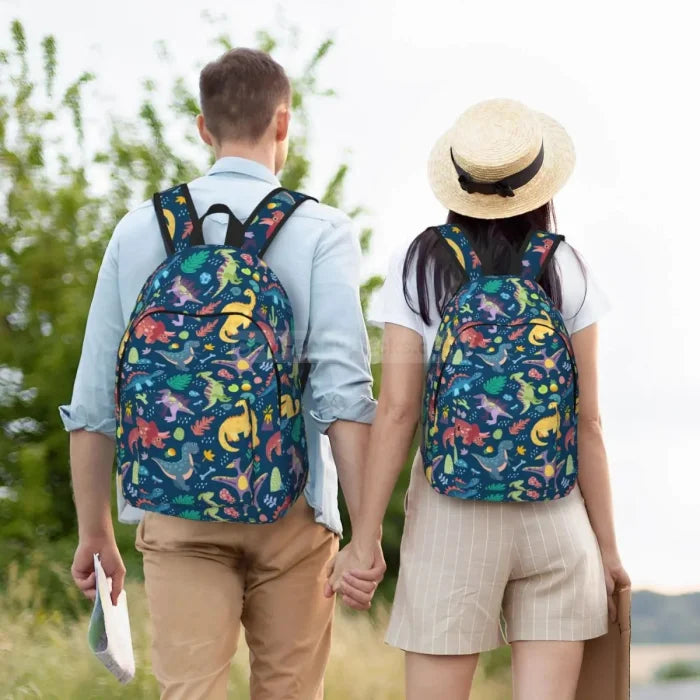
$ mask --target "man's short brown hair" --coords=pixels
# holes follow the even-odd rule
[[[255,142],[260,139],[269,125],[277,107],[284,102],[289,102],[291,93],[290,83],[283,68],[265,52],[244,48],[237,48],[227,52],[218,59],[205,66],[200,75],[200,99],[202,112],[208,131],[219,141],[232,140]]]

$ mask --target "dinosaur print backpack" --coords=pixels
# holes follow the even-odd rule
[[[541,231],[532,232],[523,246],[520,275],[486,275],[466,233],[459,226],[445,225],[436,228],[468,274],[468,280],[446,304],[431,355],[424,398],[421,450],[427,479],[436,492],[464,499],[495,501],[538,501],[562,498],[574,487],[577,471],[577,373],[571,342],[560,313],[537,281],[563,236]]]
[[[305,487],[308,465],[301,401],[306,367],[297,361],[294,350],[294,321],[290,301],[278,278],[263,260],[264,253],[287,219],[308,196],[279,188],[273,191],[258,205],[245,224],[238,221],[225,204],[214,204],[201,219],[197,216],[186,184],[154,195],[153,201],[168,257],[152,274],[142,288],[119,348],[115,394],[119,480],[125,501],[138,508],[190,519],[270,524],[286,513]],[[210,213],[225,213],[229,217],[225,245],[205,245],[201,225]]]

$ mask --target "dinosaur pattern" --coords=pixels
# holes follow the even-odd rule
[[[560,236],[542,231],[532,232],[523,250],[521,275],[485,275],[466,235],[455,225],[436,227],[454,251],[460,251],[457,261],[469,261],[468,279],[445,306],[429,362],[423,406],[421,451],[427,479],[436,492],[465,499],[520,502],[559,499],[572,491],[577,475],[577,423],[578,407],[577,372],[569,335],[560,312],[537,281],[543,265],[556,249]]]
[[[284,515],[301,494],[309,471],[301,399],[300,371],[294,348],[294,321],[290,301],[279,279],[257,253],[305,196],[281,190],[269,194],[245,228],[244,250],[222,245],[192,244],[194,213],[185,185],[159,194],[161,233],[173,242],[168,256],[144,284],[119,348],[115,392],[117,427],[117,454],[123,495],[134,507],[191,519],[269,524]]]

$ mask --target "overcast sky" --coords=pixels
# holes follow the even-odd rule
[[[347,189],[347,204],[363,204],[368,212],[364,222],[376,232],[366,272],[383,272],[390,252],[445,216],[426,183],[426,158],[433,143],[469,104],[490,97],[515,97],[561,121],[573,136],[578,156],[575,174],[556,200],[561,233],[580,250],[613,303],[613,310],[601,324],[601,377],[602,409],[612,474],[618,534],[624,562],[636,586],[672,592],[700,588],[700,453],[698,441],[700,368],[693,351],[700,347],[698,275],[698,214],[690,208],[700,200],[700,147],[697,90],[698,43],[695,23],[686,18],[682,2],[657,3],[655,14],[640,8],[643,3],[469,2],[434,0],[429,3],[308,0],[286,4],[286,17],[302,29],[298,54],[284,53],[277,57],[292,69],[322,37],[332,35],[337,43],[321,72],[322,82],[336,89],[340,97],[312,105],[314,175],[309,190],[317,195],[339,159],[348,159],[352,167]],[[7,46],[9,20],[23,19],[34,47],[48,31],[58,39],[62,70],[71,75],[86,68],[97,72],[104,114],[92,114],[86,130],[96,136],[109,113],[132,114],[139,102],[141,78],[181,71],[195,88],[198,68],[219,52],[209,41],[216,33],[230,33],[237,44],[252,43],[255,29],[276,27],[277,10],[254,0],[179,4],[154,0],[106,5],[83,1],[0,0],[0,44]],[[154,41],[165,40],[174,56],[169,68],[155,60]],[[221,17],[213,27],[199,17],[203,7]]]

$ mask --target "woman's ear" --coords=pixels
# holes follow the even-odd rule
[[[208,130],[205,123],[203,115],[199,114],[196,118],[196,123],[199,134],[203,142],[209,146],[214,147],[212,134]]]

